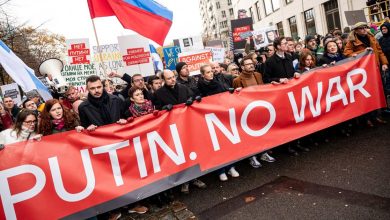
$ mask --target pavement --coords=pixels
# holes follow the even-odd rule
[[[207,189],[190,188],[190,195],[179,194],[180,188],[174,189],[175,202],[161,208],[153,208],[148,214],[140,215],[125,215],[120,219],[238,219],[242,220],[251,219],[344,219],[390,219],[390,123],[383,125],[378,125],[372,129],[361,124],[354,126],[354,131],[350,137],[343,135],[336,129],[330,132],[330,143],[322,143],[318,146],[310,146],[311,152],[302,153],[298,156],[291,156],[276,148],[272,155],[278,160],[273,163],[262,162],[263,168],[253,169],[246,159],[237,163],[236,168],[240,174],[240,178],[233,178],[229,176],[229,180],[225,182],[220,182],[217,174],[211,173],[200,178],[208,185]],[[390,116],[385,116],[386,120],[390,122]],[[160,213],[165,211],[166,215]]]

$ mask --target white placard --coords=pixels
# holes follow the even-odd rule
[[[210,50],[212,54],[213,63],[214,62],[222,63],[224,62],[225,52],[225,48],[208,47],[207,47],[204,49]]]
[[[154,72],[153,61],[150,52],[149,43],[148,39],[138,35],[130,35],[128,36],[118,36],[118,40],[120,52],[122,56],[122,60],[124,65],[123,70],[122,68],[123,73],[126,73],[132,76],[137,73],[141,73],[144,77],[149,76],[156,74]]]
[[[276,27],[266,27],[264,28],[263,28],[252,31],[254,45],[256,49],[257,50],[263,47],[265,47],[269,44],[273,43],[274,40],[277,36],[277,32],[275,28]]]
[[[205,64],[208,64],[212,62],[212,58],[211,51],[209,50],[203,50],[199,51],[195,51],[180,53],[178,57],[179,62],[185,62],[188,66],[190,73],[190,75],[195,75],[200,74],[200,67]]]
[[[201,36],[195,36],[191,37],[188,37],[174,40],[174,45],[176,46],[180,46],[181,50],[181,52],[187,52],[191,51],[200,50],[204,49],[202,38]]]
[[[13,83],[9,84],[3,85],[0,87],[2,92],[3,96],[11,96],[14,101],[17,104],[15,105],[20,105],[21,103],[21,96],[17,83]]]
[[[90,57],[91,53],[89,45],[89,39],[87,38],[83,38],[81,39],[67,39],[66,42],[67,47],[68,63],[69,65],[76,64],[90,64],[91,57],[90,59]]]

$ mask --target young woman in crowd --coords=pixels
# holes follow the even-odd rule
[[[138,117],[152,113],[153,113],[154,109],[154,107],[151,101],[144,98],[143,92],[140,89],[135,87],[131,87],[129,90],[129,96],[131,103],[129,107],[129,115],[133,117]]]
[[[80,125],[78,116],[73,112],[66,108],[56,99],[52,99],[45,102],[45,107],[41,114],[41,119],[39,125],[39,133],[43,135],[49,135],[63,132],[75,129],[78,133],[85,129]]]
[[[240,73],[239,71],[239,67],[234,63],[230,63],[228,66],[227,70],[227,74],[234,76],[232,77],[234,78],[238,77]]]
[[[302,51],[299,58],[299,62],[298,71],[301,73],[303,73],[311,69],[316,67],[316,62],[315,58],[312,54],[311,51],[307,50],[302,50]]]
[[[10,128],[5,130],[0,133],[0,148],[3,149],[5,145],[23,141],[31,139],[40,140],[41,136],[36,134],[37,128],[36,123],[37,125],[37,118],[33,111],[27,109],[23,109],[17,114],[15,124]]]
[[[338,45],[337,44],[337,38],[329,37],[324,39],[324,53],[318,60],[318,65],[321,66],[333,64],[344,59],[345,59],[344,55],[342,54],[340,49]]]

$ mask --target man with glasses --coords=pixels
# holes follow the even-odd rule
[[[300,73],[296,72],[293,66],[293,61],[291,56],[287,54],[287,42],[284,37],[280,37],[275,39],[274,43],[274,47],[276,50],[275,54],[271,57],[265,62],[264,73],[264,81],[267,83],[278,84],[283,83],[287,83],[290,78],[300,78]]]
[[[388,61],[380,46],[378,42],[369,30],[367,23],[363,22],[359,22],[354,25],[353,31],[351,31],[348,37],[349,40],[346,45],[344,51],[344,55],[348,57],[354,57],[358,55],[358,54],[367,50],[373,51],[375,55],[376,59],[376,63],[380,68],[384,72],[388,70]],[[375,126],[373,125],[372,120],[382,124],[388,123],[380,117],[380,111],[374,111],[367,114],[363,116],[366,120],[367,126],[371,127]]]
[[[382,71],[386,71],[388,68],[388,61],[379,44],[375,38],[369,31],[369,28],[366,22],[359,22],[354,25],[353,32],[352,30],[348,37],[349,40],[346,45],[344,51],[344,55],[348,57],[355,56],[360,53],[366,50],[372,50],[375,55],[377,64],[381,66]]]
[[[137,88],[141,90],[143,93],[145,99],[150,100],[151,100],[152,97],[147,88],[143,77],[141,74],[134,74],[132,77],[132,85]]]
[[[191,89],[195,95],[199,95],[200,93],[197,86],[197,80],[192,76],[190,76],[190,72],[188,66],[185,62],[180,62],[176,64],[176,70],[178,74],[177,81],[177,83],[181,84]]]
[[[242,71],[238,77],[233,80],[233,86],[235,89],[239,88],[243,88],[251,86],[260,85],[264,84],[263,82],[262,75],[259,73],[255,71],[255,64],[251,55],[248,55],[242,59],[240,63]],[[260,162],[258,161],[256,156],[252,156],[249,160],[251,166],[255,168],[258,168],[262,166]],[[261,160],[263,160],[269,162],[273,162],[276,160],[266,152],[261,155]]]

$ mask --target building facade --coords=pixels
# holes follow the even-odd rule
[[[200,13],[202,21],[203,30],[202,31],[202,37],[204,42],[206,43],[213,40],[222,40],[223,45],[226,49],[230,48],[229,44],[230,40],[230,20],[234,19],[233,2],[232,0],[201,0],[199,5],[200,9]]]
[[[297,40],[302,39],[307,35],[316,33],[322,35],[324,35],[335,28],[343,29],[343,28],[348,26],[344,11],[360,10],[366,7],[366,0],[233,0],[233,9],[236,16],[239,9],[244,9],[250,13],[247,15],[252,17],[254,30],[261,28],[261,27],[272,26],[276,27],[281,35],[286,36],[290,36]]]

